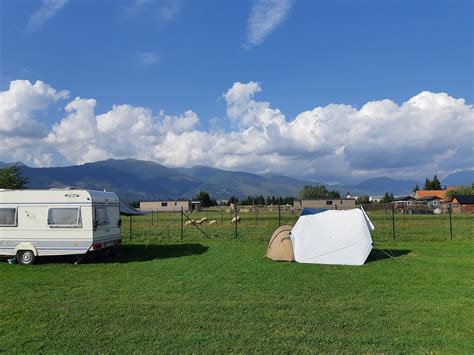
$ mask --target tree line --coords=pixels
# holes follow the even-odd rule
[[[427,177],[425,180],[424,186],[423,190],[443,190],[441,183],[437,176],[438,175],[434,175],[433,179],[431,179]],[[418,183],[414,188],[413,191],[415,193],[420,190]],[[447,188],[445,187],[444,187],[445,190]]]
[[[232,195],[227,201],[221,204],[229,205],[231,204],[252,205],[292,205],[296,197],[292,196],[266,196],[262,195],[249,196],[242,198]],[[340,198],[340,193],[335,190],[329,190],[323,185],[318,185],[314,186],[310,185],[305,185],[300,191],[298,197],[301,199],[334,198]],[[203,207],[217,206],[218,204],[217,200],[211,197],[207,191],[200,191],[194,198],[194,200],[201,201]]]

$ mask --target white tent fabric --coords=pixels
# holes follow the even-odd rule
[[[295,259],[298,263],[309,263],[343,265],[363,265],[372,249],[372,240],[370,232],[375,228],[363,209],[352,209],[350,210],[329,210],[316,214],[300,216],[291,232],[291,237]]]

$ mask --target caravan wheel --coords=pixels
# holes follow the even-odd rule
[[[17,260],[19,264],[26,265],[30,265],[34,263],[35,261],[35,256],[32,250],[25,250],[23,251],[19,251],[17,254]]]

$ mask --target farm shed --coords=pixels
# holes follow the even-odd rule
[[[314,208],[321,208],[335,210],[343,210],[356,208],[355,199],[345,198],[324,198],[322,199],[309,199],[295,200],[293,206],[295,209]]]
[[[452,211],[455,213],[474,213],[474,196],[472,195],[454,195],[452,200],[451,203]]]
[[[415,201],[419,204],[422,204],[427,206],[428,207],[433,209],[441,207],[440,206],[440,204],[441,198],[437,196],[426,196],[421,198],[420,198]]]
[[[420,200],[429,197],[437,197],[441,200],[443,200],[446,198],[446,194],[447,190],[419,190],[415,192],[415,199]]]
[[[369,196],[369,202],[381,202],[384,197],[385,196]]]
[[[149,212],[153,211],[164,212],[177,212],[182,210],[186,212],[195,211],[201,211],[202,207],[201,201],[179,200],[159,200],[157,201],[144,201],[140,202],[140,210]]]

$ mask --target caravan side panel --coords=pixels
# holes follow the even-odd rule
[[[28,204],[17,206],[17,227],[0,227],[0,254],[5,255],[15,255],[17,247],[20,243],[25,243],[33,245],[37,252],[37,256],[58,255],[66,255],[83,254],[87,252],[91,245],[92,241],[92,208],[90,204]],[[65,210],[70,211],[75,209],[78,211],[78,223],[75,225],[68,225],[54,224],[55,220],[51,220],[51,212],[61,212]]]

